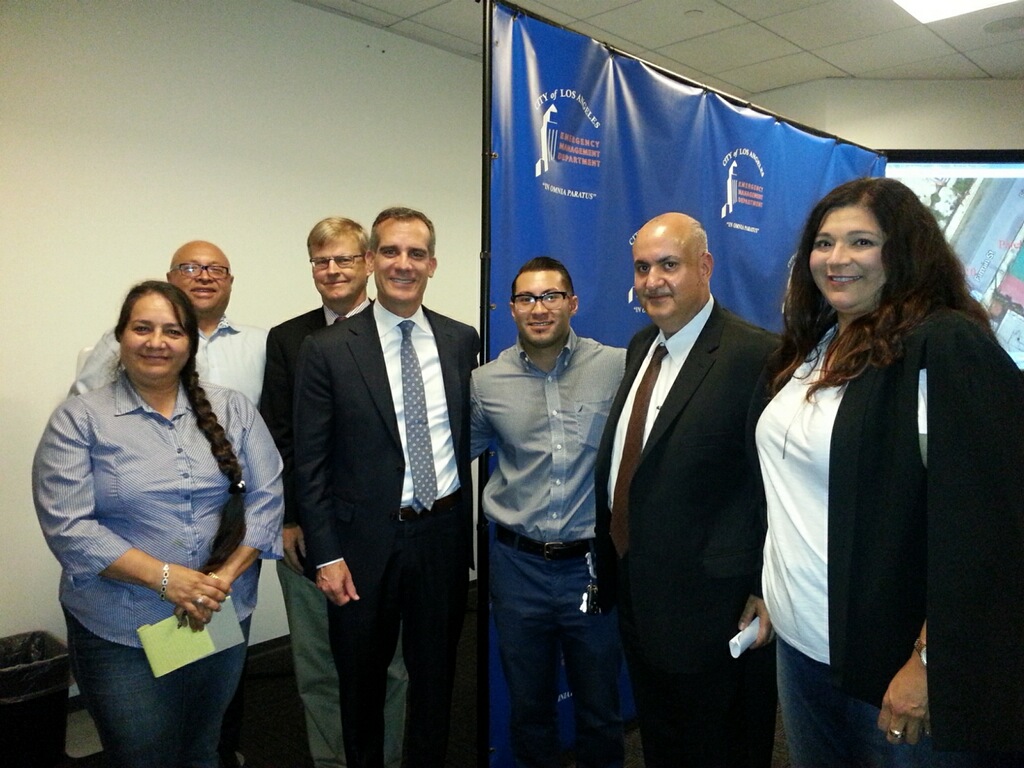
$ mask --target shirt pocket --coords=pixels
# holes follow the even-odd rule
[[[589,448],[596,449],[599,445],[611,405],[612,397],[596,401],[580,401],[575,403],[573,410],[576,417],[577,436],[580,444]]]

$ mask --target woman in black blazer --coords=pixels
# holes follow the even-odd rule
[[[995,339],[986,311],[969,295],[962,268],[931,213],[906,186],[892,179],[859,179],[834,189],[814,208],[803,231],[784,308],[782,344],[768,364],[769,401],[757,424],[756,439],[767,494],[769,526],[763,574],[765,597],[779,640],[779,695],[794,766],[993,765],[997,754],[1024,749],[1024,530],[1024,379]]]

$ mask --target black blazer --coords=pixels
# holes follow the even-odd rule
[[[284,463],[283,479],[285,507],[284,522],[290,524],[298,522],[298,517],[293,454],[293,408],[295,379],[299,353],[302,343],[309,334],[327,327],[323,306],[290,319],[272,328],[267,336],[267,352],[260,406],[260,411],[273,437]]]
[[[627,563],[636,630],[643,650],[652,663],[668,671],[683,673],[698,671],[704,659],[723,654],[750,593],[758,593],[764,536],[763,491],[755,459],[747,448],[746,433],[749,408],[767,355],[777,346],[775,336],[749,324],[716,304],[657,416],[629,490],[630,522],[630,551],[625,561],[618,561],[609,535],[610,507],[607,490],[614,436],[626,397],[658,329],[652,325],[636,334],[628,346],[625,375],[613,403],[599,449],[595,468],[599,595],[603,609],[610,609],[617,599],[617,568]]]
[[[1024,618],[1024,493],[1020,490],[1024,457],[1024,380],[1007,353],[959,313],[945,310],[934,313],[904,340],[904,357],[883,368],[870,368],[848,384],[835,420],[830,448],[828,574],[831,679],[846,692],[878,707],[892,677],[907,661],[925,618],[928,622],[928,687],[930,716],[936,747],[945,750],[1024,750]],[[927,470],[922,463],[917,421],[919,371],[928,370],[928,421]]]
[[[305,534],[308,558],[312,566],[345,557],[358,589],[380,581],[393,542],[394,528],[388,517],[399,510],[405,470],[404,456],[382,349],[372,309],[309,336],[302,345],[297,368],[294,416],[294,460],[300,523]],[[462,494],[462,535],[442,557],[463,558],[468,569],[472,562],[472,486],[469,451],[469,384],[479,348],[479,334],[469,326],[423,308],[433,330],[439,354]]]

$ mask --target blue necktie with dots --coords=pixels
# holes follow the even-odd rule
[[[410,460],[414,494],[413,506],[419,509],[430,509],[436,499],[437,485],[433,451],[430,436],[422,372],[411,337],[414,324],[413,320],[405,320],[399,324],[403,337],[400,350],[406,437]]]

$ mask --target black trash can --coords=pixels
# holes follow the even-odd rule
[[[70,680],[68,652],[65,644],[47,632],[37,631],[15,635],[0,639],[0,764],[17,768],[52,768],[65,760],[68,691]]]

